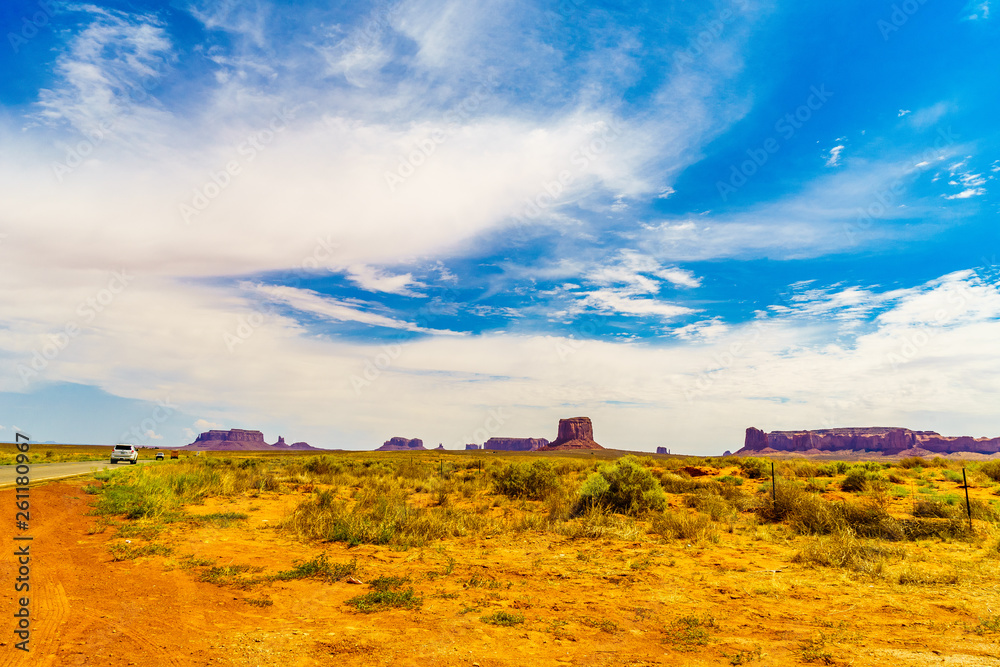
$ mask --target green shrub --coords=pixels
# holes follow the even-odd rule
[[[770,474],[770,466],[769,462],[763,459],[752,457],[741,459],[739,466],[744,477],[751,479],[761,479]]]
[[[393,590],[375,591],[349,599],[346,604],[353,606],[363,613],[370,613],[395,608],[416,609],[422,605],[423,598],[416,595],[412,587],[403,591]]]
[[[650,510],[662,510],[666,505],[666,496],[661,486],[650,470],[642,466],[634,456],[624,456],[612,465],[600,465],[598,470],[586,479],[579,492],[580,497],[579,510],[589,506],[599,506],[629,514],[635,514]]]
[[[914,504],[912,512],[913,516],[918,517],[927,517],[946,518],[952,514],[952,509],[946,504],[942,502],[934,500],[919,499]]]
[[[719,482],[725,484],[729,484],[739,486],[743,484],[744,478],[727,475],[719,478]]]
[[[558,486],[558,477],[552,464],[548,461],[536,460],[529,464],[525,463],[511,463],[493,474],[493,485],[497,492],[509,498],[525,498],[538,500],[542,499]]]
[[[356,558],[348,563],[340,564],[336,563],[331,564],[324,553],[311,560],[295,564],[291,570],[282,571],[272,576],[273,580],[288,580],[310,578],[332,581],[336,581],[356,571],[357,563]]]
[[[498,611],[491,615],[483,616],[479,619],[483,622],[494,625],[506,627],[510,627],[524,622],[525,618],[522,614],[514,614],[504,611]]]
[[[1000,482],[1000,461],[995,460],[993,461],[989,461],[982,464],[979,469],[980,471],[992,480],[996,482]]]
[[[707,628],[716,628],[715,620],[710,617],[685,616],[677,619],[664,628],[664,637],[663,642],[671,644],[679,651],[695,651],[698,647],[707,645],[710,638],[710,634]]]
[[[698,483],[689,478],[681,476],[671,472],[666,472],[661,475],[660,480],[661,486],[666,492],[673,493],[685,493],[693,490],[698,487]]]
[[[864,490],[869,486],[883,487],[887,482],[886,478],[879,472],[873,471],[865,467],[852,467],[841,484],[841,488],[845,491],[854,492],[859,492]]]

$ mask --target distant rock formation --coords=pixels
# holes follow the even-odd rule
[[[278,441],[272,445],[265,442],[262,432],[257,430],[232,429],[228,431],[220,430],[212,430],[202,433],[191,443],[178,449],[191,450],[214,451],[255,451],[266,450],[311,450],[318,449],[304,442],[297,442],[291,445],[287,444],[282,436],[279,436]]]
[[[484,444],[483,449],[488,450],[515,451],[534,451],[548,445],[547,439],[541,438],[524,438],[492,437]]]
[[[421,439],[409,439],[402,437],[393,437],[388,440],[379,448],[374,451],[405,451],[426,450]]]
[[[466,450],[479,450],[480,446],[477,444],[466,444],[465,447]]]
[[[434,449],[439,450],[443,450],[445,449],[443,445],[443,443],[440,443],[438,447]]]
[[[838,428],[809,431],[776,431],[768,433],[750,426],[746,431],[744,447],[737,454],[796,452],[808,452],[812,449],[816,453],[840,451],[855,451],[878,452],[885,455],[908,454],[915,451],[923,451],[934,454],[947,454],[965,452],[983,454],[994,454],[1000,452],[1000,438],[946,437],[932,431],[916,431],[895,427]]]
[[[657,447],[656,453],[659,454],[670,454],[669,450],[665,447],[660,446],[662,447]]]
[[[593,426],[589,417],[578,417],[577,418],[561,419],[559,422],[557,439],[541,449],[545,450],[605,449],[593,439]]]

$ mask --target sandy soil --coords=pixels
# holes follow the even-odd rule
[[[174,554],[113,563],[108,544],[121,541],[112,529],[89,535],[98,518],[87,515],[92,497],[82,493],[80,482],[53,483],[32,489],[32,633],[30,655],[13,649],[15,564],[12,545],[13,491],[0,492],[4,528],[0,580],[5,592],[0,601],[0,665],[59,665],[275,665],[457,665],[487,667],[515,665],[786,665],[817,664],[858,665],[1000,665],[1000,635],[971,632],[982,617],[1000,613],[1000,578],[981,547],[957,542],[908,546],[909,561],[962,563],[962,582],[956,586],[902,586],[882,580],[870,581],[839,570],[805,568],[788,562],[795,549],[781,532],[768,525],[721,535],[719,544],[690,545],[675,541],[570,540],[545,532],[448,541],[435,547],[397,551],[389,547],[300,544],[270,527],[302,496],[274,494],[254,499],[218,500],[187,508],[190,513],[245,511],[251,519],[231,528],[185,528],[164,540],[173,546]],[[362,614],[343,602],[368,590],[365,585],[299,580],[264,584],[245,590],[198,581],[202,567],[183,566],[187,555],[218,564],[244,564],[275,572],[324,552],[334,562],[359,561],[356,577],[364,582],[381,575],[408,577],[425,600],[421,609]],[[480,617],[500,610],[524,615],[524,623],[511,627],[488,625]],[[705,636],[679,639],[677,620],[688,616],[702,619]],[[255,606],[246,600],[270,600],[271,606]]]

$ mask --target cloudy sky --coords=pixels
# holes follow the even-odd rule
[[[251,428],[328,448],[370,449],[397,435],[455,448],[493,436],[554,437],[558,418],[586,415],[594,419],[596,440],[610,448],[713,454],[740,448],[748,425],[770,430],[883,425],[978,436],[1000,436],[1000,125],[1000,35],[992,1],[811,3],[772,1],[406,0],[386,3],[229,1],[74,3],[11,1],[0,13],[0,441],[20,429],[37,441],[180,446],[208,428]]]

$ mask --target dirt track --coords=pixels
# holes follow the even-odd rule
[[[801,665],[803,644],[822,636],[834,665],[1000,665],[996,635],[978,636],[961,628],[977,622],[977,613],[1000,610],[997,578],[976,587],[903,588],[882,583],[855,582],[848,574],[791,568],[780,545],[736,542],[698,547],[603,540],[573,541],[530,532],[502,540],[470,539],[442,547],[401,552],[382,547],[326,545],[331,562],[357,558],[362,580],[383,574],[410,576],[426,601],[420,611],[398,610],[364,615],[343,604],[365,587],[305,580],[278,582],[248,591],[198,581],[195,570],[177,568],[176,557],[192,553],[218,564],[243,563],[276,571],[316,555],[323,547],[288,541],[279,532],[258,527],[276,520],[296,497],[288,495],[240,503],[252,515],[247,525],[226,529],[193,529],[175,537],[175,556],[112,562],[107,546],[114,532],[87,534],[97,519],[87,515],[90,500],[77,483],[53,483],[32,489],[32,635],[30,656],[14,649],[12,584],[16,574],[6,508],[1,580],[5,593],[0,601],[0,665],[106,665],[481,665],[728,665],[736,652],[761,648],[760,665]],[[664,641],[664,626],[681,615],[709,614],[716,620],[708,644],[685,651]],[[528,621],[516,627],[497,627],[480,622],[481,615],[502,609],[524,614]],[[233,509],[233,503],[213,501],[187,509],[195,513]],[[13,508],[13,491],[0,492],[0,507]],[[251,607],[247,598],[272,599],[272,607]],[[961,558],[966,545],[944,545]],[[446,570],[452,556],[459,562],[452,573]]]

